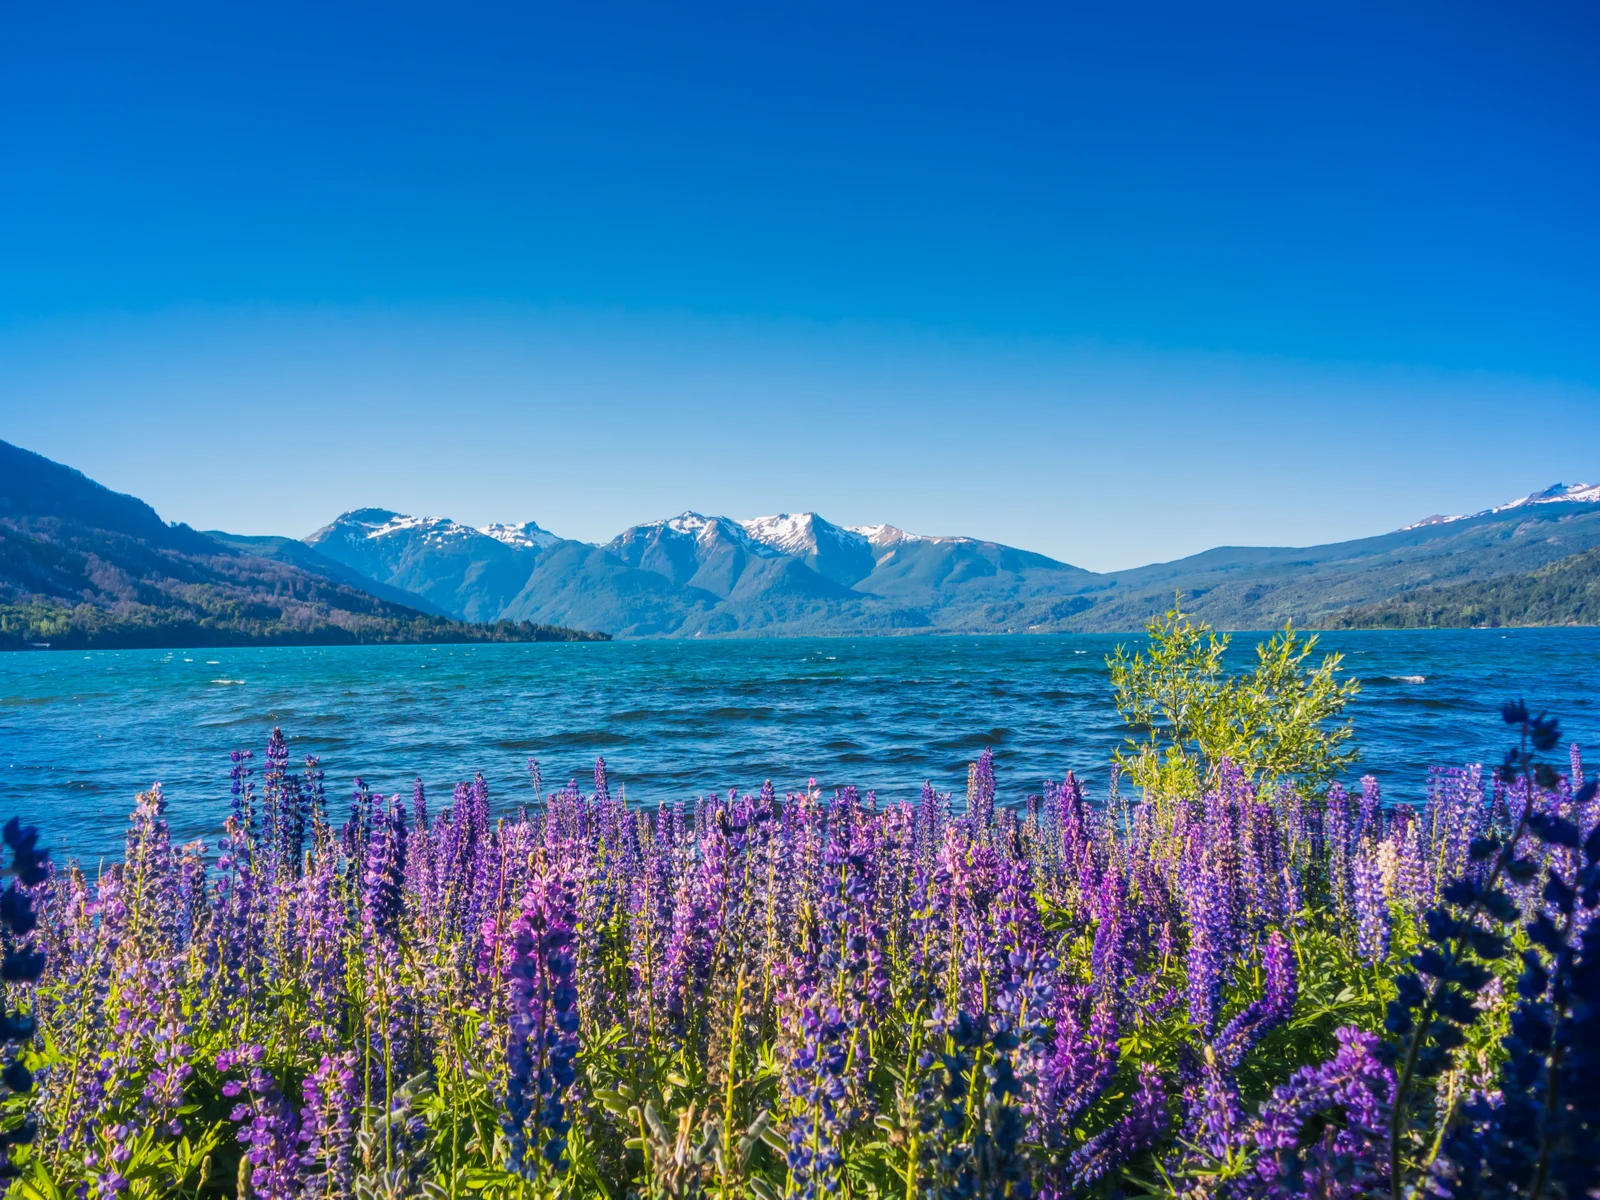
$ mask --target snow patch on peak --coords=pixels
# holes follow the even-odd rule
[[[1434,514],[1408,525],[1401,527],[1399,532],[1403,532],[1421,528],[1445,524],[1467,519],[1467,514],[1444,515],[1440,514]]]
[[[726,517],[717,516],[709,517],[690,510],[675,517],[645,523],[631,528],[618,536],[618,541],[652,533],[667,534],[693,538],[702,543],[710,543],[722,539],[737,543],[759,554],[771,555],[771,549],[752,539],[740,524]]]
[[[538,526],[536,522],[529,521],[518,525],[494,523],[478,528],[478,532],[514,548],[523,549],[529,548],[538,549],[546,548],[562,540],[556,535]]]
[[[477,531],[447,518],[390,514],[389,519],[380,523],[372,522],[359,522],[365,529],[365,536],[368,540],[407,534],[419,536],[425,541],[437,544],[457,542],[477,536]]]
[[[909,533],[891,525],[879,524],[874,525],[848,526],[848,530],[865,538],[873,548],[880,549],[908,542],[924,542],[932,544],[963,544],[978,540],[960,536],[938,536]]]
[[[1530,505],[1567,502],[1600,503],[1600,485],[1584,483],[1565,485],[1558,483],[1543,490],[1498,506],[1486,511],[1495,513]]]
[[[706,517],[687,509],[684,513],[662,522],[653,523],[673,532],[701,538],[713,535],[719,519]]]
[[[859,532],[835,526],[812,511],[795,514],[783,513],[740,521],[739,525],[755,541],[785,554],[804,555],[818,550],[818,533],[846,542],[867,540]]]
[[[918,540],[915,535],[908,535],[898,528],[887,524],[876,524],[845,527],[851,532],[863,537],[876,550],[907,540]]]
[[[1401,528],[1401,532],[1478,517],[1491,515],[1533,505],[1557,503],[1600,503],[1600,484],[1583,483],[1568,485],[1558,483],[1535,493],[1471,514],[1435,515]]]

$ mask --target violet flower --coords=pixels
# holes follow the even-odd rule
[[[1282,934],[1275,930],[1269,935],[1262,953],[1265,980],[1262,997],[1235,1016],[1217,1037],[1212,1048],[1218,1062],[1230,1070],[1237,1067],[1265,1034],[1288,1019],[1292,1012],[1297,995],[1297,983],[1293,951]]]
[[[1154,1147],[1167,1132],[1170,1126],[1166,1092],[1159,1074],[1153,1064],[1145,1063],[1139,1067],[1139,1083],[1127,1111],[1114,1125],[1089,1140],[1073,1154],[1068,1164],[1068,1171],[1076,1186],[1087,1188],[1105,1177],[1138,1154]]]
[[[578,993],[573,981],[576,964],[572,949],[574,906],[566,880],[549,872],[536,878],[524,902],[522,914],[512,927],[513,949],[506,969],[510,985],[510,1019],[505,1129],[511,1148],[510,1169],[533,1180],[540,1172],[538,1159],[530,1157],[529,1150],[535,1148],[551,1171],[565,1170],[566,1135],[570,1125],[563,1099],[574,1080],[579,1028]]]
[[[1387,1192],[1387,1126],[1395,1089],[1394,1072],[1377,1059],[1378,1038],[1347,1026],[1336,1031],[1339,1048],[1334,1058],[1319,1066],[1301,1068],[1264,1103],[1260,1124],[1253,1137],[1259,1155],[1255,1172],[1269,1197],[1312,1195],[1340,1200]]]

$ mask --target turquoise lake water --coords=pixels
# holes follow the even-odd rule
[[[454,782],[482,770],[497,806],[508,809],[531,798],[525,762],[539,758],[547,785],[588,778],[599,754],[632,800],[647,804],[773,781],[780,791],[816,778],[826,789],[849,782],[891,797],[914,796],[924,780],[961,794],[968,764],[986,745],[994,749],[1002,800],[1016,800],[1070,769],[1103,790],[1111,751],[1125,735],[1111,702],[1105,655],[1125,636],[1069,635],[1041,637],[795,639],[750,641],[13,653],[0,656],[0,817],[14,812],[44,828],[59,857],[116,854],[134,793],[156,780],[164,784],[177,837],[213,837],[227,808],[229,751],[262,748],[273,725],[284,728],[295,764],[307,753],[321,755],[336,812],[357,774],[382,791],[408,791],[418,774],[441,803]],[[1429,764],[1497,761],[1506,740],[1497,705],[1514,695],[1559,714],[1571,740],[1600,751],[1600,630],[1349,632],[1322,638],[1365,688],[1352,709],[1363,763],[1395,800],[1421,797]],[[1237,635],[1229,659],[1241,670],[1253,659],[1254,636]]]

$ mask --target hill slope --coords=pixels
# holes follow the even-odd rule
[[[1380,602],[1410,589],[1445,586],[1529,571],[1600,545],[1600,503],[1564,499],[1558,502],[1515,503],[1473,516],[1436,520],[1371,538],[1305,548],[1223,547],[1171,563],[1153,565],[1102,577],[1112,585],[1096,598],[1095,605],[1067,621],[1068,628],[1103,631],[1137,628],[1148,615],[1170,605],[1175,591],[1184,593],[1187,610],[1220,628],[1255,629],[1278,627],[1290,619],[1303,626],[1321,626],[1349,607]]]
[[[1355,607],[1339,612],[1327,623],[1330,628],[1365,629],[1464,628],[1565,625],[1600,625],[1600,550],[1589,550],[1532,571],[1438,588],[1427,588],[1405,593],[1376,604]]]
[[[244,535],[208,530],[206,536],[243,553],[284,562],[314,574],[349,586],[395,604],[434,616],[445,617],[450,616],[423,596],[373,580],[318,552],[306,543],[291,537],[279,535]]]
[[[290,562],[243,552],[182,525],[168,526],[142,501],[110,491],[76,471],[0,441],[0,647],[13,648],[46,642],[55,647],[284,644],[565,639],[590,636],[569,630],[511,624],[473,626],[417,611]]]

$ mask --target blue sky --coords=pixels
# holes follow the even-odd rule
[[[528,518],[591,540],[687,506],[739,515],[811,507],[837,520],[989,535],[1097,568],[1126,566],[1224,543],[1330,541],[1600,473],[1600,12],[1591,5],[744,5],[81,5],[68,2],[0,11],[0,436],[66,461],[195,525],[304,534],[344,508],[371,503],[474,521]]]

